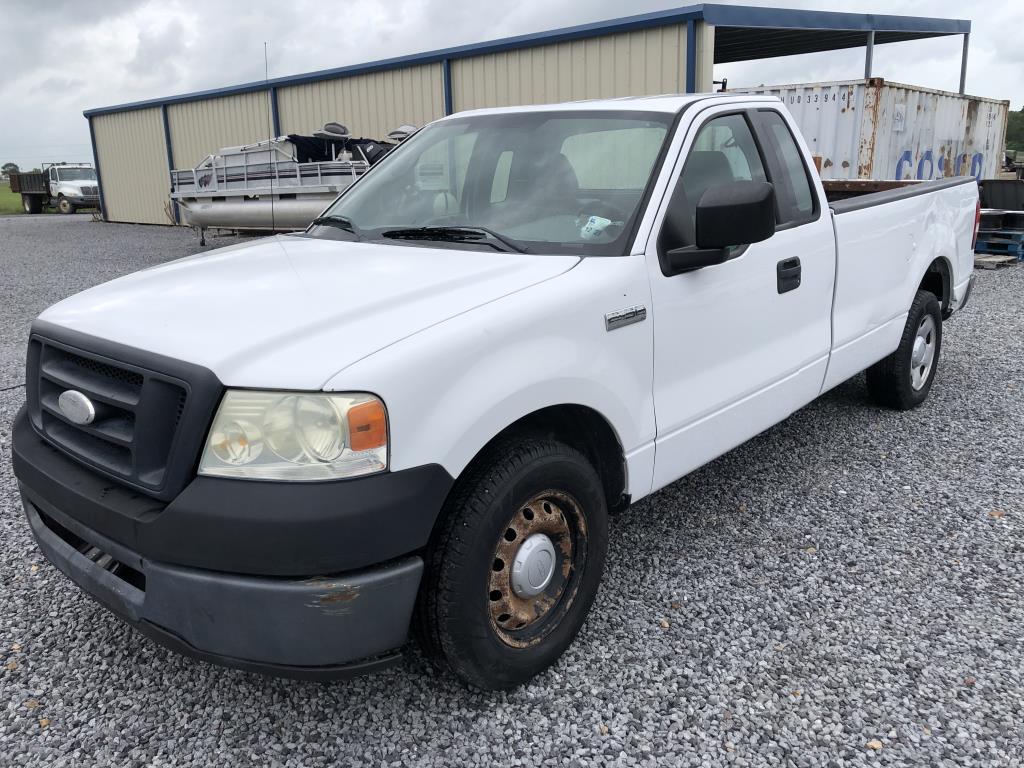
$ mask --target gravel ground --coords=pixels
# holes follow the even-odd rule
[[[1020,765],[1024,749],[1024,401],[1024,267],[981,273],[971,306],[946,328],[942,368],[927,405],[909,414],[880,411],[868,402],[862,376],[848,382],[785,422],[614,519],[605,585],[582,635],[557,666],[520,691],[497,695],[468,692],[450,679],[434,677],[415,649],[395,671],[332,686],[270,679],[181,659],[127,629],[68,584],[38,553],[24,524],[10,468],[10,423],[24,396],[20,387],[23,346],[29,321],[44,306],[87,285],[199,249],[187,232],[50,217],[0,219],[0,685],[0,765],[526,765]]]

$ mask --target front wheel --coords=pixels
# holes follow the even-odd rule
[[[607,507],[601,479],[583,455],[563,443],[543,438],[526,438],[503,443],[474,465],[451,498],[428,552],[426,573],[417,610],[417,632],[426,652],[466,682],[483,689],[506,689],[522,684],[555,662],[576,636],[596,595],[603,569],[607,543]]]
[[[867,382],[869,393],[878,404],[899,410],[909,410],[921,404],[927,397],[936,375],[941,350],[942,334],[942,320],[941,307],[935,295],[927,291],[918,291],[911,306],[899,347],[890,355],[869,368],[867,372]]]
[[[58,201],[57,208],[61,214],[69,214],[74,213],[75,209],[73,204],[65,197],[60,197]]]

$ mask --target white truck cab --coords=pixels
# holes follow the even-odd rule
[[[62,163],[50,165],[47,171],[49,194],[51,200],[61,213],[71,213],[80,207],[95,207],[99,201],[97,176],[95,170],[91,165],[83,163],[75,164]]]
[[[28,352],[27,404],[14,423],[14,463],[30,527],[45,555],[81,587],[148,635],[179,651],[218,663],[296,677],[340,677],[393,664],[412,628],[428,653],[467,682],[486,689],[516,686],[555,662],[585,620],[603,572],[609,517],[760,432],[865,368],[870,392],[882,405],[906,410],[923,403],[939,369],[943,322],[969,298],[978,205],[973,178],[942,180],[829,202],[792,120],[778,99],[704,94],[483,110],[452,115],[420,130],[349,188],[305,231],[191,257],[100,285],[48,308],[33,325]]]

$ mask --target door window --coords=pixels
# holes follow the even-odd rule
[[[760,133],[766,140],[768,145],[778,158],[778,168],[773,167],[773,178],[779,203],[780,214],[779,225],[802,223],[812,220],[816,213],[816,198],[813,192],[804,160],[793,136],[782,115],[773,110],[761,110],[756,113]]]
[[[660,236],[675,247],[695,245],[695,221],[697,204],[705,192],[712,187],[739,181],[767,181],[763,162],[749,125],[742,114],[730,114],[711,119],[699,129],[671,198]]]

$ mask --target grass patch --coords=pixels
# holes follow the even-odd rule
[[[19,194],[11,192],[9,184],[4,183],[0,185],[0,214],[23,213],[22,201]]]

